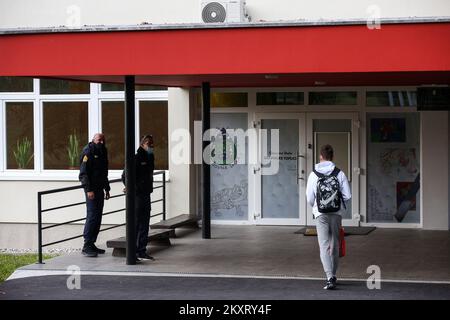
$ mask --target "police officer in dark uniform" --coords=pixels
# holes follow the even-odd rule
[[[100,229],[103,211],[104,199],[108,200],[110,196],[109,192],[110,188],[108,177],[108,158],[104,135],[101,133],[97,133],[89,144],[84,147],[80,160],[80,168],[79,179],[84,188],[86,197],[87,215],[83,234],[84,238],[84,245],[82,251],[83,255],[90,257],[97,257],[97,255],[105,253],[105,250],[97,248],[95,244]]]
[[[136,200],[135,204],[136,222],[136,243],[137,247],[136,252],[138,260],[154,260],[154,258],[147,254],[146,248],[147,244],[150,219],[151,203],[151,199],[150,195],[153,191],[153,177],[154,165],[153,142],[153,137],[150,135],[146,135],[141,138],[140,146],[137,150],[135,157],[136,175]],[[125,185],[125,169],[122,174],[122,180]]]

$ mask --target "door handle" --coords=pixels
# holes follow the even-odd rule
[[[301,158],[305,159],[305,156],[304,155],[300,155],[299,151],[297,151],[297,183],[298,185],[298,180],[305,180],[304,177],[299,176],[299,159]],[[304,174],[304,170],[302,168],[301,172],[302,176]]]

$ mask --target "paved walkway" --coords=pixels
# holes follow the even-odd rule
[[[150,247],[150,253],[156,258],[155,262],[149,261],[133,266],[126,266],[124,258],[112,257],[109,249],[105,255],[94,258],[86,258],[77,253],[61,256],[47,261],[42,265],[34,264],[21,268],[13,277],[25,276],[58,272],[63,274],[69,266],[77,266],[84,272],[127,272],[202,275],[237,275],[247,277],[273,277],[316,278],[321,280],[324,276],[319,257],[319,250],[316,237],[295,234],[299,227],[261,226],[212,226],[212,239],[202,239],[200,230],[177,230],[179,237],[172,240],[172,247]],[[368,278],[367,268],[372,265],[380,266],[382,280],[445,281],[450,282],[450,231],[434,231],[395,229],[378,229],[367,235],[347,236],[347,256],[341,259],[338,277],[342,279],[359,279],[364,280]]]

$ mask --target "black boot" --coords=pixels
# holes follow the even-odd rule
[[[94,245],[96,244],[92,244],[93,249],[99,254],[105,254],[105,250],[103,249],[98,248]]]
[[[95,250],[95,246],[91,243],[85,243],[82,250],[82,254],[87,257],[97,257],[98,255],[97,251]]]

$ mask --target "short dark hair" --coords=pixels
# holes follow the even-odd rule
[[[320,150],[320,154],[324,160],[332,161],[333,160],[334,152],[333,148],[331,145],[327,144],[325,145],[323,145]]]
[[[148,140],[152,139],[153,138],[152,135],[146,134],[148,135],[144,135],[141,137],[140,144],[142,145]]]

